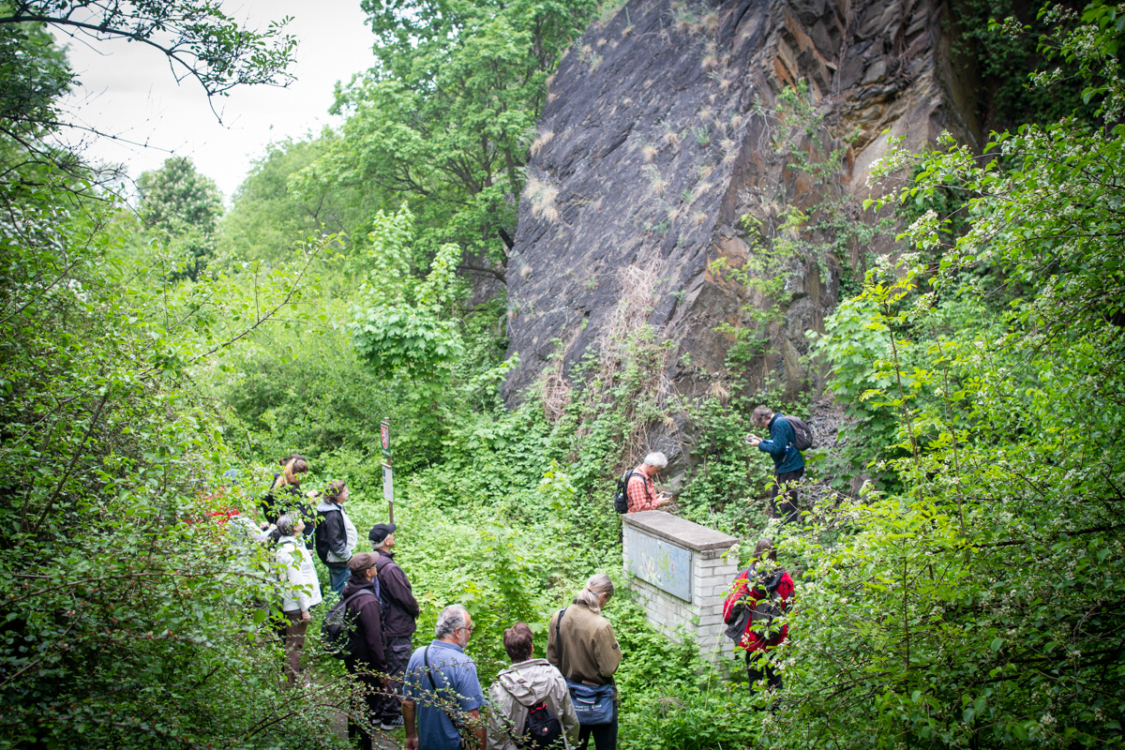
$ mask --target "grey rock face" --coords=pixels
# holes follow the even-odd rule
[[[718,258],[737,268],[764,245],[742,218],[750,215],[765,236],[782,233],[784,213],[793,206],[809,211],[831,200],[849,221],[876,221],[858,210],[872,167],[895,137],[914,150],[932,142],[944,128],[971,142],[975,125],[959,113],[967,111],[941,29],[944,7],[935,0],[724,0],[708,3],[632,0],[607,23],[592,27],[565,57],[549,91],[531,161],[508,273],[510,350],[521,358],[503,390],[510,405],[518,402],[556,354],[564,356],[563,379],[611,323],[623,291],[621,268],[657,269],[646,320],[675,345],[666,362],[667,380],[680,395],[698,395],[714,387],[734,338],[716,327],[752,327],[769,342],[728,387],[755,389],[772,380],[792,394],[803,389],[823,390],[823,374],[806,363],[807,331],[820,329],[838,300],[842,266],[855,263],[864,252],[887,252],[890,243],[850,248],[843,258],[831,252],[788,259],[778,271],[788,293],[782,314],[764,322],[745,308],[767,309],[772,301],[713,268]],[[804,78],[810,102],[823,123],[818,134],[781,133],[773,110],[781,92]],[[783,136],[812,159],[840,148],[841,168],[814,178],[775,146]]]

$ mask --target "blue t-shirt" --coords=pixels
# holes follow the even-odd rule
[[[428,645],[415,650],[407,666],[404,679],[404,696],[415,701],[417,730],[420,750],[461,750],[460,736],[445,709],[467,712],[484,706],[485,702],[473,660],[456,644],[435,640]],[[426,669],[426,655],[427,649],[430,669]],[[433,700],[436,688],[437,701]]]

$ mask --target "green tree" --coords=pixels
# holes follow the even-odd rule
[[[29,149],[46,129],[52,128],[58,116],[54,103],[69,90],[73,77],[64,55],[41,24],[0,25],[0,134],[13,143]]]
[[[142,228],[122,200],[93,186],[94,176],[73,154],[55,151],[43,138],[55,127],[54,101],[70,79],[61,55],[35,21],[67,25],[92,13],[98,34],[132,29],[133,39],[180,33],[209,92],[279,72],[259,36],[239,36],[212,3],[45,3],[0,4],[0,40],[18,42],[3,49],[0,134],[0,546],[0,748],[47,747],[325,747],[334,745],[328,701],[348,710],[352,691],[340,684],[316,700],[306,691],[285,691],[280,680],[280,655],[257,602],[275,599],[277,575],[265,549],[251,545],[236,525],[215,520],[214,511],[250,508],[259,490],[255,475],[245,473],[240,486],[221,485],[231,461],[211,409],[193,385],[217,355],[292,308],[319,247],[309,248],[294,267],[236,280],[221,276],[175,285],[148,255],[129,252]],[[193,17],[168,16],[193,9]]]
[[[124,283],[149,276],[123,251],[129,231],[139,231],[121,204],[81,198],[71,191],[72,174],[41,163],[6,169],[0,191],[8,221],[0,225],[0,345],[4,353],[0,367],[0,558],[0,600],[5,614],[0,634],[0,747],[68,745],[113,747],[272,746],[274,731],[291,732],[312,743],[329,730],[330,717],[299,696],[281,694],[277,657],[250,603],[273,600],[273,576],[264,550],[248,549],[236,530],[217,525],[207,514],[228,506],[251,508],[257,487],[216,495],[222,473],[230,464],[216,424],[190,385],[212,356],[293,303],[302,273],[280,273],[253,290],[222,279],[164,288]],[[288,707],[293,699],[304,706],[300,725],[291,721]],[[267,717],[281,723],[264,736],[256,723]]]
[[[327,233],[342,235],[350,234],[370,222],[366,198],[360,191],[330,186],[299,196],[288,186],[293,177],[321,157],[338,136],[327,130],[320,135],[302,140],[290,140],[270,145],[265,156],[255,162],[233,198],[231,210],[222,218],[219,236],[220,254],[226,262],[262,261],[276,264],[292,257],[296,243]],[[350,246],[345,237],[344,247]]]
[[[173,157],[166,160],[160,169],[143,173],[137,180],[139,196],[139,212],[145,227],[158,234],[160,242],[175,260],[177,267],[173,277],[182,276],[196,280],[216,252],[218,223],[223,211],[221,196],[213,180],[199,173],[190,159],[183,157]]]
[[[584,29],[598,4],[592,0],[565,2],[530,0],[503,3],[480,0],[381,2],[367,0],[363,3],[376,37],[377,66],[338,93],[334,111],[346,117],[340,136],[319,164],[307,171],[301,184],[306,192],[323,183],[362,188],[376,196],[376,206],[392,212],[406,199],[416,218],[413,267],[424,271],[442,244],[453,242],[466,252],[460,265],[501,278],[516,221],[516,210],[524,179],[522,169],[546,93],[546,80],[570,40]],[[473,259],[486,259],[486,264],[472,263]]]

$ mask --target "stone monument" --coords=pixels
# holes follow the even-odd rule
[[[739,540],[728,535],[661,511],[645,511],[623,515],[623,556],[625,571],[630,574],[629,587],[637,593],[651,624],[670,638],[679,639],[681,628],[692,635],[703,658],[714,659],[727,648],[723,632],[722,605],[727,588],[738,572],[737,553],[727,554]]]

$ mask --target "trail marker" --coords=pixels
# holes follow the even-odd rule
[[[393,510],[393,472],[390,463],[382,463],[383,475],[383,489],[384,497],[388,504],[388,519],[390,523],[394,523]]]
[[[389,418],[385,418],[381,423],[381,449],[386,459],[382,465],[383,473],[383,489],[384,497],[388,505],[388,522],[394,523],[393,510],[393,473],[391,464],[390,437],[390,429]]]

